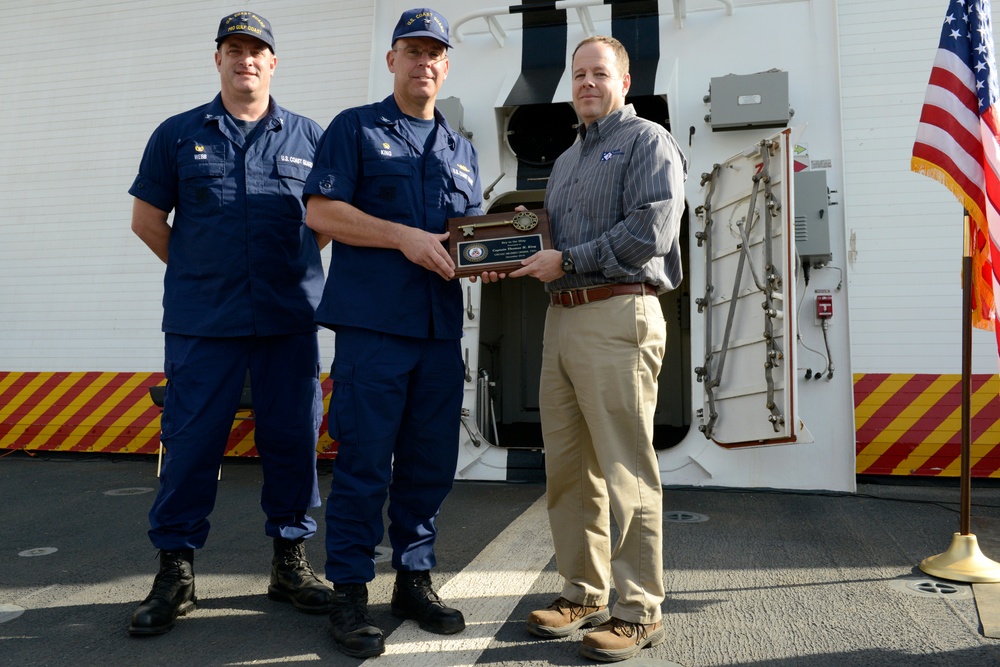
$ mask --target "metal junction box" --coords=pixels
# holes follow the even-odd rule
[[[788,73],[779,69],[747,75],[731,75],[711,78],[709,94],[705,100],[710,103],[710,113],[705,120],[711,123],[712,131],[786,127],[790,118]]]
[[[830,262],[832,258],[828,209],[829,209],[829,194],[826,171],[821,170],[796,172],[794,176],[795,240],[798,253],[803,262],[807,262],[812,266],[819,266]]]

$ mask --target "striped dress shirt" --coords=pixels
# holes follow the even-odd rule
[[[581,124],[577,141],[555,161],[547,188],[544,204],[549,213],[553,245],[558,250],[568,250],[576,266],[576,273],[566,275],[545,285],[549,292],[612,283],[650,283],[661,293],[677,288],[682,278],[679,232],[684,203],[684,182],[686,178],[687,162],[674,138],[660,125],[636,116],[633,105],[627,105],[586,126]]]

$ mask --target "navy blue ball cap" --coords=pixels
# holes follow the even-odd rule
[[[394,30],[392,37],[393,46],[398,38],[429,37],[441,42],[449,48],[453,46],[449,40],[449,25],[447,21],[440,13],[428,8],[417,8],[403,12]]]
[[[223,18],[220,22],[216,43],[221,44],[224,39],[235,34],[244,34],[258,39],[268,45],[272,53],[276,52],[274,39],[270,22],[252,11],[239,11]]]

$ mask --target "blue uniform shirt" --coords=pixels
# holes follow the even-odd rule
[[[381,102],[343,111],[331,122],[317,149],[315,166],[305,184],[304,195],[320,195],[350,204],[372,216],[435,233],[447,232],[447,218],[482,215],[482,195],[475,147],[449,127],[443,116],[435,109],[436,125],[426,151],[391,95]],[[330,270],[315,320],[326,327],[349,326],[416,338],[459,339],[462,335],[462,295],[459,280],[446,281],[433,272],[411,262],[398,250],[352,246],[333,241]]]
[[[314,311],[322,292],[323,272],[319,250],[312,231],[305,226],[302,190],[322,129],[316,122],[278,107],[271,99],[268,113],[258,124],[247,143],[217,96],[211,103],[170,118],[158,127],[147,144],[130,194],[166,212],[174,211],[164,283],[163,332],[212,337],[301,333],[315,330]]]

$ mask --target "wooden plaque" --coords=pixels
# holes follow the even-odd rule
[[[481,216],[448,219],[449,239],[449,250],[456,267],[456,277],[478,276],[484,271],[508,272],[520,267],[522,260],[542,250],[552,248],[547,210],[541,209],[527,211],[512,211]]]

